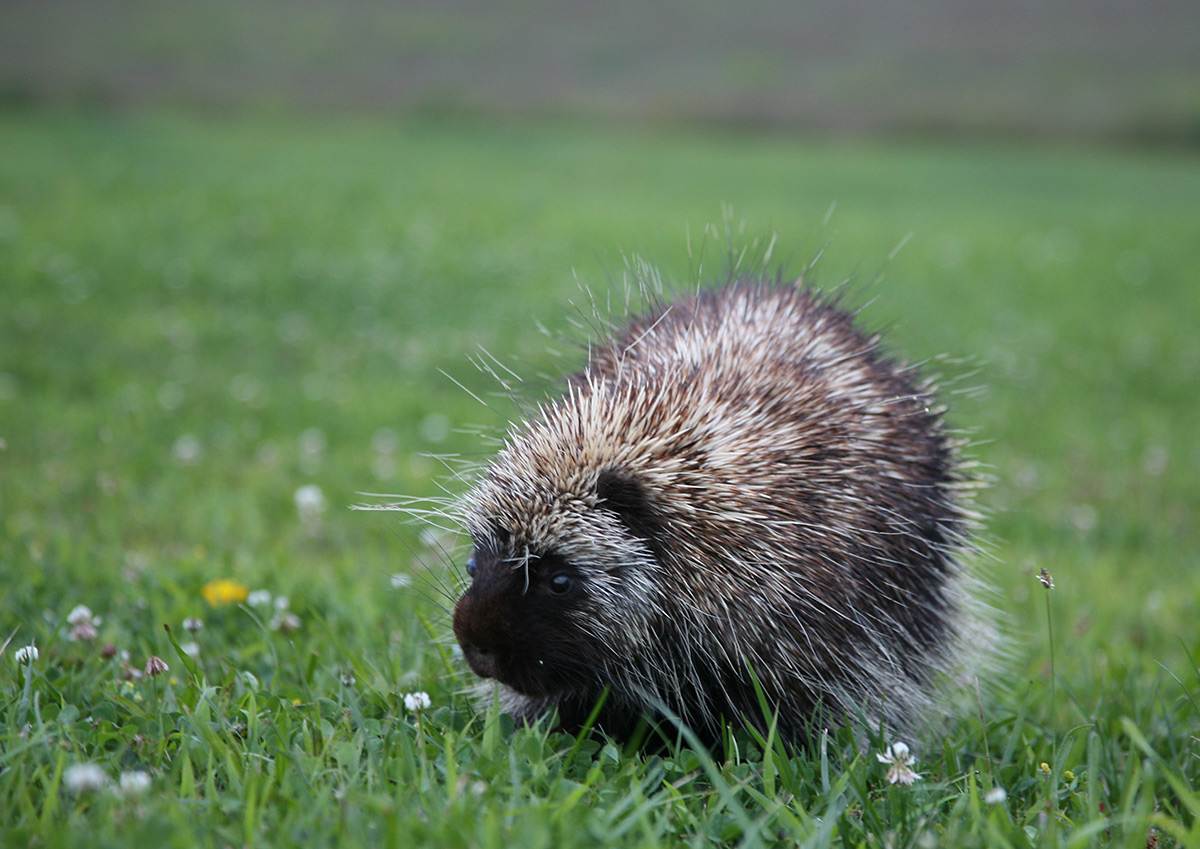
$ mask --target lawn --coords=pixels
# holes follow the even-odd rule
[[[1053,148],[896,146],[734,135],[644,134],[586,126],[36,113],[0,114],[0,638],[0,831],[4,845],[793,846],[1200,846],[1200,526],[1200,334],[1200,162],[1193,156]],[[430,495],[459,484],[434,454],[481,460],[513,407],[469,360],[481,346],[527,379],[531,398],[582,357],[568,338],[587,294],[619,293],[630,258],[644,255],[672,282],[718,277],[727,267],[726,235],[752,262],[778,234],[770,263],[826,286],[843,285],[897,352],[934,363],[962,392],[947,395],[954,424],[970,431],[989,474],[987,556],[981,560],[1006,624],[1008,662],[952,726],[912,741],[922,780],[889,787],[883,765],[840,730],[795,753],[739,736],[721,751],[628,752],[610,741],[520,729],[463,693],[470,676],[453,653],[442,595],[457,541],[384,514],[349,511],[368,492]],[[273,600],[210,605],[202,590],[226,578]],[[67,624],[76,605],[88,606],[98,622]],[[428,692],[428,708],[406,709],[405,695]],[[33,664],[15,663],[17,649],[37,645]],[[150,656],[163,658],[169,671],[144,675]],[[1034,578],[1045,567],[1057,585],[1048,592]]]

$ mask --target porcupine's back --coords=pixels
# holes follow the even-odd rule
[[[637,710],[664,705],[694,725],[711,728],[718,718],[754,717],[759,711],[751,669],[778,710],[784,733],[799,734],[819,706],[903,725],[929,706],[940,675],[959,665],[964,637],[975,628],[961,558],[970,524],[965,480],[930,387],[879,351],[876,339],[859,333],[848,314],[804,287],[744,282],[691,295],[633,321],[615,338],[592,349],[586,370],[570,378],[566,393],[516,430],[468,499],[468,523],[479,538],[498,529],[517,560],[549,554],[589,566],[586,596],[570,623],[573,651],[595,654],[564,678],[572,683],[562,694],[531,692],[539,710],[556,701],[586,703],[608,685],[616,705]]]

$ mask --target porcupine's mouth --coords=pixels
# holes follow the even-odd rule
[[[521,695],[533,698],[548,698],[557,694],[559,688],[548,686],[549,682],[539,680],[537,676],[528,674],[515,674],[511,671],[506,670],[498,675],[490,676],[499,683]]]
[[[492,650],[476,646],[469,643],[460,643],[463,652],[463,656],[472,672],[482,679],[495,681],[521,695],[536,698],[545,698],[553,695],[553,688],[549,687],[535,675],[522,674],[522,670],[514,669],[511,661]],[[533,662],[538,663],[540,658]]]
[[[572,678],[564,668],[554,664],[552,659],[531,655],[520,657],[500,657],[498,663],[492,666],[484,662],[482,670],[493,674],[481,675],[478,668],[471,666],[473,672],[483,678],[493,680],[521,696],[543,700],[559,700],[580,695],[581,689],[579,680]]]

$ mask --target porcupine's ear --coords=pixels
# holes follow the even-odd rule
[[[631,532],[651,545],[655,549],[660,526],[651,498],[645,486],[629,474],[617,469],[607,469],[600,473],[597,481],[596,492],[602,507],[616,512]]]

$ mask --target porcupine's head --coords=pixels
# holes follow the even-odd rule
[[[655,548],[664,540],[665,529],[657,528],[649,481],[636,471],[638,432],[625,418],[638,415],[627,407],[637,399],[613,397],[613,387],[597,383],[586,393],[574,390],[510,435],[508,442],[463,502],[474,551],[466,564],[471,583],[455,607],[454,630],[470,669],[503,685],[507,708],[528,718],[555,707],[565,725],[586,715],[606,686],[612,688],[612,703],[644,708],[643,694],[660,691],[654,670],[662,641],[672,639],[667,587]]]
[[[513,437],[466,499],[466,522],[472,538],[472,552],[466,566],[471,583],[456,605],[452,624],[466,660],[475,674],[497,681],[518,697],[517,713],[534,704],[587,711],[605,686],[623,682],[661,635],[661,598],[647,490],[635,477],[603,456],[590,456],[586,450],[564,451],[544,422],[541,427],[528,428]]]

